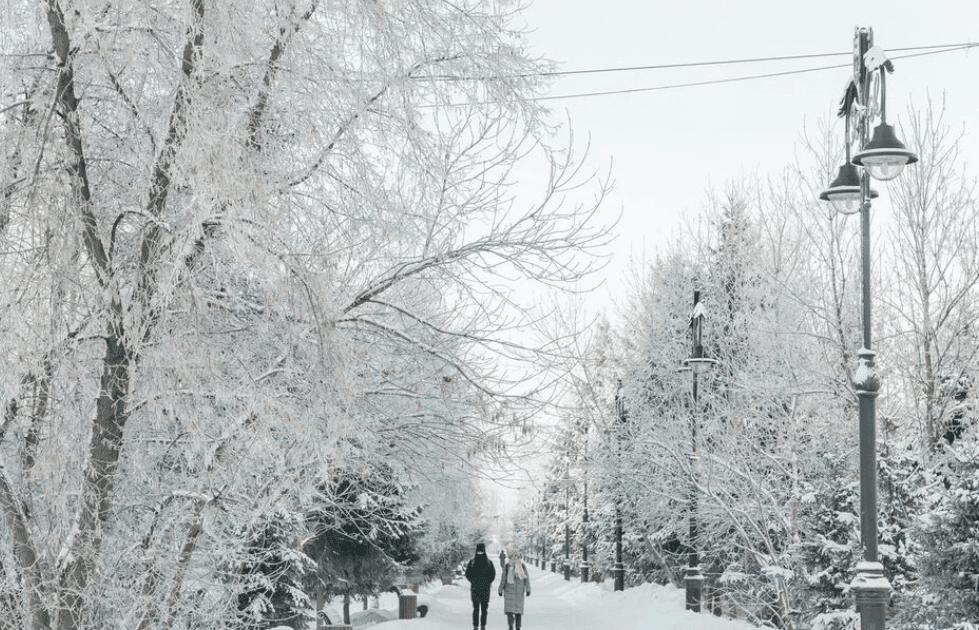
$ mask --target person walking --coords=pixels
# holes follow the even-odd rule
[[[484,630],[487,622],[488,606],[492,584],[496,576],[495,566],[488,557],[483,543],[478,543],[474,557],[468,562],[465,571],[465,577],[470,583],[471,598],[473,607],[472,617],[473,623],[473,630]]]
[[[520,630],[522,618],[524,611],[524,598],[530,596],[531,592],[530,579],[522,559],[522,553],[513,545],[507,552],[507,562],[502,569],[502,575],[498,591],[499,595],[504,597],[504,611],[507,617],[509,630]]]

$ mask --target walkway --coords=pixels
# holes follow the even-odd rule
[[[611,582],[582,584],[576,578],[565,582],[563,575],[529,566],[532,595],[525,600],[524,630],[756,630],[747,623],[718,618],[708,614],[695,614],[684,610],[684,593],[678,589],[653,585],[645,585],[620,592],[611,591]],[[433,585],[423,589],[418,601],[429,606],[427,617],[410,620],[394,620],[372,626],[372,630],[471,630],[471,607],[468,584],[464,579],[460,583],[445,586]],[[506,618],[503,612],[503,599],[496,594],[494,586],[489,608],[487,630],[507,630]],[[382,598],[382,609],[390,605]],[[354,618],[355,630],[359,629]]]

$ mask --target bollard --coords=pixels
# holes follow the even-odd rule
[[[411,593],[399,595],[399,619],[414,619],[417,615],[417,595]]]

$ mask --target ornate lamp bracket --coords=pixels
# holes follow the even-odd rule
[[[852,375],[852,383],[856,390],[858,395],[868,395],[875,396],[878,394],[880,386],[880,379],[875,370],[875,352],[866,348],[861,348],[858,352],[858,358],[856,367]]]

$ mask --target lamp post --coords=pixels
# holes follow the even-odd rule
[[[539,558],[537,553],[538,549],[540,520],[539,515],[539,501],[535,503],[532,515],[532,533],[530,541],[530,548],[529,552],[531,561],[534,566],[539,566]]]
[[[588,455],[588,449],[589,443],[588,436],[589,424],[583,421],[580,425],[584,434],[584,445],[582,461],[583,465],[583,509],[581,527],[579,536],[580,540],[581,555],[579,569],[579,575],[581,583],[587,583],[589,579],[590,568],[588,562],[588,546],[589,524],[588,501],[588,468],[589,464]]]
[[[549,545],[550,569],[552,573],[557,573],[558,570],[557,563],[558,556],[553,546],[556,540],[548,540]],[[555,504],[553,508],[556,512],[558,510],[558,506]],[[555,493],[558,491],[556,486]]]
[[[885,607],[891,589],[878,557],[876,458],[876,403],[880,382],[875,370],[875,353],[872,349],[871,301],[870,218],[871,201],[878,194],[869,187],[870,176],[883,182],[897,177],[905,165],[917,162],[917,156],[902,144],[886,121],[885,75],[893,71],[893,66],[881,49],[873,45],[872,29],[856,28],[854,40],[854,74],[844,95],[839,115],[846,118],[846,162],[829,188],[820,194],[821,199],[831,202],[838,211],[848,214],[859,212],[861,219],[862,344],[851,379],[859,402],[861,537],[863,554],[851,586],[855,594],[855,604],[863,630],[884,630]],[[880,123],[869,140],[869,125],[877,114],[871,106],[871,85],[875,72],[879,77]],[[850,144],[856,141],[859,151],[850,160]],[[851,124],[856,117],[856,128]]]
[[[541,529],[540,542],[540,568],[546,571],[547,569],[547,544],[549,540],[547,536],[547,525],[546,521]],[[544,504],[545,516],[547,513],[547,503]]]
[[[563,563],[564,579],[570,582],[571,572],[570,549],[570,475],[565,480],[566,491],[565,512],[565,526],[564,555],[564,565]]]
[[[621,498],[621,478],[616,483],[615,520],[614,532],[615,540],[615,562],[613,570],[614,582],[614,591],[623,591],[625,570],[622,555],[622,544],[623,528],[620,502]],[[620,378],[617,382],[617,388],[615,398],[615,410],[617,423],[615,439],[618,469],[618,475],[621,477],[621,431],[626,419],[626,413],[624,401],[622,394],[622,382]]]
[[[689,518],[689,543],[688,566],[684,576],[686,595],[686,610],[700,613],[704,577],[700,570],[699,564],[698,535],[699,537],[697,482],[696,478],[698,457],[698,426],[700,414],[698,384],[699,376],[709,370],[717,361],[706,357],[703,345],[703,325],[705,314],[699,291],[694,291],[693,309],[690,321],[691,341],[691,356],[684,361],[683,370],[691,372],[692,378],[691,397],[692,401],[691,428]]]
[[[547,545],[548,539],[546,529],[547,531],[547,524],[546,522],[539,526],[540,534],[539,542],[540,548],[539,565],[542,570],[547,570]],[[543,505],[541,510],[546,510],[546,504]],[[541,516],[546,515],[546,511]]]
[[[544,568],[543,545],[543,536],[541,524],[541,509],[538,505],[537,516],[537,522],[534,553],[536,554],[535,563],[537,567],[542,569]]]
[[[587,503],[588,493],[587,478],[584,484],[583,509],[581,539],[581,562],[579,567],[580,583],[587,583],[589,580],[588,547],[588,525],[589,519]]]

